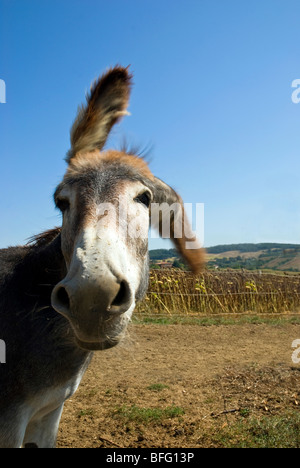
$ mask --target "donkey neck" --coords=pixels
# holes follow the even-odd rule
[[[8,255],[10,264],[16,263],[11,272],[7,274],[0,287],[0,337],[5,341],[7,353],[6,362],[0,375],[0,391],[3,395],[0,406],[11,400],[14,394],[18,399],[21,393],[23,399],[45,388],[50,388],[62,385],[77,375],[80,370],[85,367],[91,358],[91,354],[80,349],[76,346],[73,331],[68,321],[51,307],[51,293],[54,286],[65,274],[64,262],[60,247],[60,234],[48,244],[38,243],[26,249],[27,253],[24,256],[24,247],[21,254],[16,248],[11,253],[1,251],[1,257]]]
[[[65,264],[61,250],[61,237],[59,233],[51,242],[44,244],[40,241],[30,247],[28,253],[23,260],[16,267],[11,281],[19,282],[19,290],[21,294],[26,295],[29,299],[42,305],[51,305],[51,292],[53,288],[61,279],[65,273]]]
[[[68,324],[65,319],[57,314],[51,306],[51,293],[54,286],[61,280],[65,273],[65,265],[60,245],[60,233],[50,242],[44,242],[40,239],[34,244],[28,247],[23,247],[11,248],[0,252],[2,262],[6,267],[6,273],[0,284],[0,316],[7,319],[2,321],[3,325],[9,329],[14,322],[18,324],[29,332],[37,331],[37,333],[41,333],[42,324],[49,320],[64,324],[68,329]]]

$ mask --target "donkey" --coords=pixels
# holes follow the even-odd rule
[[[174,190],[153,175],[144,159],[130,151],[102,150],[111,129],[126,114],[133,77],[127,68],[117,66],[110,69],[92,85],[86,104],[81,106],[71,129],[71,147],[66,158],[68,166],[63,179],[55,191],[54,198],[56,206],[62,213],[62,226],[38,235],[26,245],[0,250],[0,338],[5,343],[6,355],[5,363],[0,364],[0,448],[51,448],[56,446],[57,433],[64,403],[76,390],[95,350],[110,349],[122,340],[136,304],[145,296],[148,284],[148,231],[152,204],[183,204],[181,199]],[[170,235],[176,247],[194,272],[198,272],[204,262],[202,248],[187,249],[186,240],[196,240],[184,231],[180,238],[175,235],[176,214],[172,209],[169,213]],[[130,223],[134,226],[131,230],[142,235],[128,235],[127,227]],[[162,216],[158,217],[157,228],[162,231]]]

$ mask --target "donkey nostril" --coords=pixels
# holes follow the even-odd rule
[[[130,297],[130,292],[129,287],[125,281],[121,281],[120,286],[119,292],[118,293],[111,305],[111,307],[119,307],[125,304],[129,301]]]
[[[65,288],[64,287],[60,287],[57,291],[56,294],[56,298],[60,305],[67,309],[70,309],[70,300],[67,292]]]

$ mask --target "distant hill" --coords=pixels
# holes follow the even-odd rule
[[[176,249],[158,249],[154,250],[150,250],[150,259],[153,260],[166,260],[166,259],[175,257],[176,258],[180,258],[180,256],[177,251]]]
[[[243,243],[241,244],[219,245],[206,248],[207,258],[207,268],[230,268],[237,269],[242,268],[250,270],[275,270],[300,272],[300,244],[263,243],[255,244]],[[160,260],[173,259],[180,260],[180,256],[175,249],[159,249],[150,251],[150,258],[153,263]]]
[[[256,244],[252,243],[240,243],[242,244],[237,244],[219,245],[212,247],[206,249],[208,253],[224,253],[229,251],[252,252],[257,252],[263,250],[272,250],[276,249],[281,250],[289,249],[296,250],[300,252],[300,244],[293,244],[271,243],[260,243]]]

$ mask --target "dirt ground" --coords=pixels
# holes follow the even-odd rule
[[[58,448],[84,447],[88,448],[141,447],[162,448],[219,446],[210,436],[241,417],[262,417],[300,409],[300,365],[292,362],[292,342],[300,337],[300,326],[288,324],[282,325],[239,325],[202,326],[192,325],[131,325],[128,337],[123,344],[113,349],[96,353],[90,366],[76,394],[66,402],[59,431]]]

